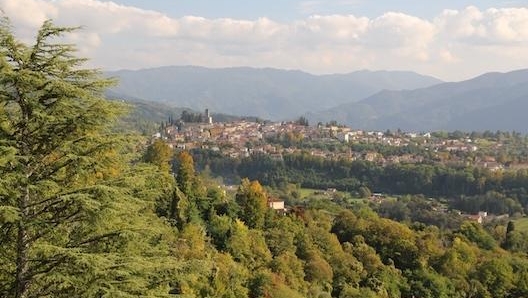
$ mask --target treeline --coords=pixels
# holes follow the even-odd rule
[[[333,188],[343,191],[358,191],[361,186],[366,186],[373,192],[377,192],[393,194],[421,194],[431,197],[444,197],[452,199],[457,207],[464,211],[473,211],[478,209],[498,214],[519,212],[528,207],[528,193],[526,188],[528,184],[528,170],[506,171],[495,171],[474,167],[465,167],[423,163],[415,164],[395,164],[383,166],[370,162],[360,160],[356,161],[327,159],[310,155],[309,153],[283,155],[282,160],[274,159],[268,155],[260,154],[255,154],[243,159],[232,159],[225,157],[218,153],[201,150],[195,150],[193,154],[200,167],[208,166],[213,172],[225,176],[249,177],[258,180],[267,185],[274,186],[284,183],[299,183],[303,187],[320,189]],[[464,204],[470,201],[474,204]]]

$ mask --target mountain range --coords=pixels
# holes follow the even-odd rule
[[[373,129],[381,130],[398,128],[409,131],[455,130],[472,131],[495,130],[528,132],[528,118],[525,114],[528,109],[528,70],[519,70],[506,73],[488,73],[466,81],[445,83],[438,84],[431,87],[400,91],[384,90],[357,102],[340,105],[325,111],[308,114],[308,118],[314,121],[324,121],[330,118],[356,128]]]
[[[360,71],[347,74],[314,75],[299,71],[273,69],[269,68],[259,69],[246,67],[213,69],[193,66],[170,66],[157,68],[138,70],[122,70],[105,74],[119,79],[119,85],[111,90],[112,95],[160,102],[201,111],[207,108],[211,111],[235,115],[249,115],[274,120],[285,120],[300,116],[308,112],[321,111],[346,103],[358,101],[383,89],[412,89],[430,86],[441,82],[440,80],[411,72],[393,71]]]
[[[291,120],[303,115],[309,119],[310,123],[335,121],[355,128],[383,130],[399,128],[408,131],[457,130],[473,131],[498,130],[528,132],[528,118],[524,115],[528,108],[528,70],[521,70],[504,73],[487,73],[472,79],[459,82],[443,82],[435,78],[411,72],[395,71],[359,71],[346,74],[314,75],[299,71],[273,69],[269,68],[261,69],[243,67],[214,69],[191,66],[171,66],[134,71],[126,70],[105,73],[118,78],[121,83],[109,92],[114,97],[126,99],[139,99],[163,103],[169,106],[185,107],[200,111],[206,108],[214,112],[236,115],[250,115],[272,120]]]

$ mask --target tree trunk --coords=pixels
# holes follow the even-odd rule
[[[24,196],[20,197],[18,206],[22,215],[18,224],[17,243],[16,273],[15,285],[15,298],[24,298],[27,296],[27,292],[29,281],[27,278],[27,274],[29,269],[28,259],[29,241],[29,237],[26,225],[28,213],[29,189],[26,185]]]

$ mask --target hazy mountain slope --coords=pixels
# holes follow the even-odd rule
[[[183,108],[171,106],[164,103],[140,100],[133,98],[128,98],[115,93],[107,94],[107,98],[114,100],[124,100],[129,106],[129,111],[121,117],[117,127],[122,130],[138,132],[142,134],[150,135],[158,131],[159,127],[162,122],[167,122],[170,117],[174,119],[178,119],[184,110],[191,113],[202,113],[205,111],[197,111],[187,108]],[[220,113],[213,113],[212,116],[214,122],[226,122],[238,120],[243,118],[253,120],[256,118],[250,116],[244,117],[236,116]]]
[[[453,83],[443,83],[431,87],[413,90],[395,91],[382,91],[356,103],[344,104],[322,112],[309,114],[309,118],[313,121],[322,121],[335,120],[358,128],[379,129],[393,129],[398,128],[416,131],[446,129],[499,129],[503,127],[509,127],[524,131],[528,131],[528,120],[520,119],[516,122],[502,125],[500,121],[511,121],[511,113],[522,109],[526,105],[523,100],[528,101],[528,69],[505,73],[488,73],[470,80]],[[487,117],[479,116],[487,113],[492,114]],[[493,120],[488,117],[494,116]]]
[[[411,89],[429,86],[439,83],[437,79],[410,72],[362,71],[346,74],[323,75],[318,76],[298,71],[280,70],[276,69],[234,68],[213,69],[190,66],[172,66],[132,71],[126,70],[106,73],[119,78],[120,84],[111,91],[123,95],[149,100],[166,102],[178,106],[201,110],[207,107],[212,111],[238,115],[253,115],[269,119],[282,119],[296,117],[308,111],[320,111],[344,103],[357,101],[384,89]]]
[[[458,118],[453,119],[452,123],[447,124],[446,129],[451,130],[457,129],[467,131],[482,131],[486,130],[495,131],[499,130],[504,131],[514,131],[528,133],[528,123],[527,119],[528,103],[528,98],[524,95],[501,105],[485,108],[470,113]],[[456,124],[456,128],[452,124]]]

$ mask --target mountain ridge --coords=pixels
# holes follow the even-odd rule
[[[343,74],[334,74],[316,75],[298,70],[284,70],[273,68],[234,67],[228,68],[208,68],[197,66],[166,66],[139,70],[123,70],[104,73],[108,76],[117,77],[120,81],[119,85],[111,89],[111,94],[121,94],[125,97],[130,97],[153,101],[159,101],[182,107],[198,110],[208,108],[212,111],[237,115],[253,115],[268,119],[277,120],[291,119],[310,111],[318,111],[330,108],[346,102],[358,101],[383,89],[411,89],[433,85],[442,82],[435,78],[406,71],[360,71]]]
[[[517,110],[513,108],[508,108],[507,105],[521,105],[523,97],[528,100],[528,68],[504,73],[493,72],[484,74],[471,79],[458,82],[449,82],[412,90],[392,91],[384,90],[355,103],[343,104],[319,113],[309,113],[307,117],[313,121],[325,120],[333,115],[340,116],[333,120],[355,127],[375,129],[394,129],[399,128],[412,131],[461,129],[468,130],[481,130],[485,127],[490,128],[485,119],[474,116],[480,110],[498,109],[498,111]],[[495,121],[494,130],[509,130],[513,128],[517,130],[528,131],[528,122],[517,115],[518,125],[512,125],[511,120],[509,125],[501,125],[500,121]],[[481,119],[471,123],[463,119],[471,115],[475,119]],[[495,117],[506,119],[509,114],[496,114]]]

